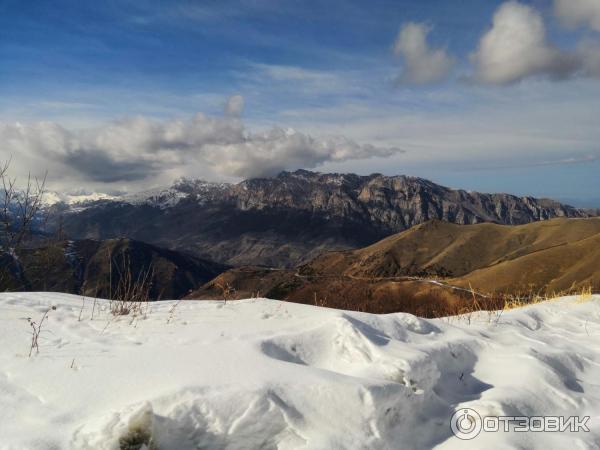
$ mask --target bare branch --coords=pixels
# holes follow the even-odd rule
[[[0,165],[0,173],[1,189],[0,193],[2,197],[0,205],[0,245],[5,251],[14,252],[22,243],[30,233],[36,218],[43,206],[43,198],[45,191],[47,173],[40,179],[29,174],[25,187],[21,190],[17,190],[17,179],[9,176],[9,171],[11,159]]]

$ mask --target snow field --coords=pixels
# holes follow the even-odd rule
[[[145,447],[159,449],[283,449],[567,448],[600,449],[600,296],[584,302],[574,296],[506,312],[474,314],[470,320],[458,317],[428,320],[401,313],[381,316],[328,309],[263,299],[223,302],[201,301],[161,302],[152,304],[146,317],[110,317],[107,301],[98,300],[91,320],[94,299],[51,293],[0,294],[0,449],[136,449]],[[483,433],[469,442],[452,436],[449,420],[455,410],[468,407],[484,415],[590,415],[590,433]],[[31,335],[27,317],[37,320],[54,305],[42,327],[39,353],[28,358]]]

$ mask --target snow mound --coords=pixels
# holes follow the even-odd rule
[[[513,311],[433,320],[422,319],[407,314],[373,315],[320,308],[263,299],[229,302],[190,301],[153,303],[145,317],[111,317],[106,301],[49,293],[6,294],[0,294],[0,412],[0,449],[176,449],[418,449],[441,448],[599,448],[600,442],[600,296],[584,302],[574,296]],[[472,408],[482,415],[541,415],[590,416],[590,433],[483,433],[469,442],[452,436],[449,417],[460,408]],[[38,320],[52,306],[39,338],[40,351],[29,359],[30,327],[27,318]]]

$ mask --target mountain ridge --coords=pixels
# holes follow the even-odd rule
[[[170,188],[156,193],[144,200],[103,200],[73,207],[66,205],[56,209],[63,214],[65,231],[75,239],[107,239],[124,236],[177,250],[184,250],[200,257],[231,265],[255,264],[278,267],[292,267],[325,251],[349,249],[367,246],[388,236],[432,219],[438,219],[459,224],[490,222],[506,224],[521,224],[558,217],[588,217],[585,211],[551,200],[502,194],[485,194],[448,188],[422,178],[406,176],[363,175],[334,173],[328,174],[300,170],[293,172],[282,172],[277,177],[250,179],[234,184],[181,180]]]

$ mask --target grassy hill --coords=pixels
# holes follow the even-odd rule
[[[435,220],[414,227],[404,232],[396,234],[365,248],[353,251],[328,253],[306,265],[316,271],[324,271],[360,277],[434,276],[443,277],[462,277],[478,269],[497,265],[504,262],[509,266],[511,261],[555,248],[554,256],[577,242],[580,248],[586,255],[598,253],[600,248],[587,239],[600,236],[600,217],[589,219],[557,219],[516,226],[510,226],[487,223],[472,225],[459,225]]]
[[[451,308],[461,308],[473,300],[472,288],[480,294],[491,294],[492,298],[479,296],[484,307],[496,308],[503,303],[499,294],[519,295],[528,294],[542,294],[587,288],[600,291],[600,218],[584,219],[557,219],[516,226],[492,224],[459,225],[435,220],[422,224],[361,249],[326,253],[293,270],[275,271],[253,268],[239,268],[227,271],[189,296],[196,298],[220,298],[223,286],[230,286],[238,297],[250,296],[254,293],[291,301],[375,312],[407,311],[431,317]]]

